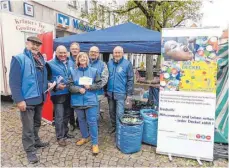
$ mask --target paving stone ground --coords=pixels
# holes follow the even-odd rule
[[[39,133],[42,140],[48,141],[50,142],[50,146],[46,148],[37,150],[38,155],[40,159],[39,163],[35,164],[29,164],[22,146],[21,137],[22,125],[21,125],[19,112],[13,103],[9,102],[2,102],[1,107],[1,167],[222,167],[227,167],[227,160],[223,159],[219,159],[212,162],[207,162],[203,161],[203,165],[200,166],[196,160],[174,157],[172,162],[170,162],[167,156],[156,154],[156,148],[152,146],[143,144],[140,152],[132,154],[123,154],[115,147],[115,137],[108,134],[109,124],[109,118],[107,110],[107,104],[104,100],[102,107],[104,111],[100,124],[99,137],[99,141],[100,153],[96,156],[91,155],[91,147],[90,142],[80,147],[75,145],[76,140],[80,138],[80,134],[79,129],[71,133],[75,135],[75,138],[67,140],[69,144],[65,147],[59,147],[56,141],[54,127],[42,120],[42,125]]]

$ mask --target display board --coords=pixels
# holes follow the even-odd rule
[[[218,37],[220,32],[217,28],[209,29],[189,28],[191,29],[162,29],[162,60],[160,78],[159,118],[158,127],[157,153],[174,155],[177,156],[212,161],[213,159],[214,131],[216,96],[217,55],[219,50],[218,45]]]

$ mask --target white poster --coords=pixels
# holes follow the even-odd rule
[[[218,50],[218,38],[220,31],[217,29],[195,29],[163,29],[162,34],[162,61],[160,79],[159,117],[158,126],[157,153],[163,154],[204,160],[213,161],[214,131],[216,95],[217,56]]]
[[[181,92],[171,91],[169,92],[160,92],[159,111],[158,137],[157,152],[161,153],[174,155],[184,157],[199,158],[203,160],[213,160],[214,130],[214,125],[215,94],[210,93],[192,92]]]

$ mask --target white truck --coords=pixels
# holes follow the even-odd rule
[[[0,60],[1,76],[1,95],[6,96],[12,95],[11,94],[11,93],[9,85],[9,75],[11,58],[15,55],[23,52],[23,50],[25,47],[25,43],[28,36],[42,34],[46,32],[53,32],[53,37],[55,37],[55,27],[54,25],[34,20],[33,18],[21,15],[19,15],[9,12],[5,12],[1,11],[0,14],[0,50],[1,50],[0,54],[1,62]]]

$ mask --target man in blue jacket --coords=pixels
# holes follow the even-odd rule
[[[47,70],[45,65],[45,61],[43,57],[39,51],[39,48],[42,43],[39,38],[35,37],[27,37],[26,47],[22,53],[12,57],[11,65],[10,69],[9,80],[10,87],[13,99],[20,111],[22,126],[22,141],[24,149],[27,154],[28,161],[32,163],[38,162],[38,159],[36,155],[36,149],[41,147],[45,147],[49,145],[49,143],[45,143],[40,140],[38,133],[39,129],[41,125],[41,118],[43,103],[46,98],[46,94],[44,93],[48,86],[47,74]]]
[[[51,71],[51,82],[52,82],[56,81],[57,83],[56,87],[54,89],[51,93],[51,99],[54,105],[55,119],[55,125],[56,137],[59,145],[62,146],[66,146],[66,138],[73,138],[73,136],[68,134],[69,128],[68,130],[68,125],[70,114],[70,109],[71,111],[70,104],[70,99],[69,90],[67,86],[67,85],[69,78],[70,73],[69,68],[69,61],[67,55],[67,49],[63,46],[58,46],[56,50],[56,57],[47,63]]]
[[[80,51],[80,47],[79,43],[73,42],[70,46],[70,52],[69,61],[69,65],[70,67],[74,67],[76,64],[76,58]]]
[[[99,120],[100,110],[100,103],[101,101],[104,97],[104,91],[103,87],[107,84],[108,78],[109,75],[107,66],[104,62],[99,59],[99,48],[95,46],[94,46],[90,48],[89,53],[90,63],[90,67],[92,67],[96,69],[97,69],[98,73],[101,78],[102,83],[101,84],[102,89],[97,90],[97,94],[99,102],[98,105],[98,111],[97,116],[98,114],[98,118]]]
[[[79,43],[73,42],[70,46],[70,51],[69,62],[69,66],[74,68],[76,65],[76,58],[80,51],[80,47]],[[72,107],[70,114],[70,121],[69,121],[71,128],[72,126],[72,131],[74,131],[76,127],[80,128],[79,127],[78,119],[76,119],[74,111],[74,110]]]
[[[111,133],[115,132],[116,125],[116,121],[120,115],[124,114],[124,110],[125,100],[130,101],[133,93],[134,81],[134,77],[133,68],[131,62],[123,58],[124,51],[123,53],[123,48],[119,46],[118,46],[114,48],[113,53],[113,59],[111,59],[108,63],[109,76],[107,90],[110,117],[112,126],[110,130],[109,129],[109,133]]]

